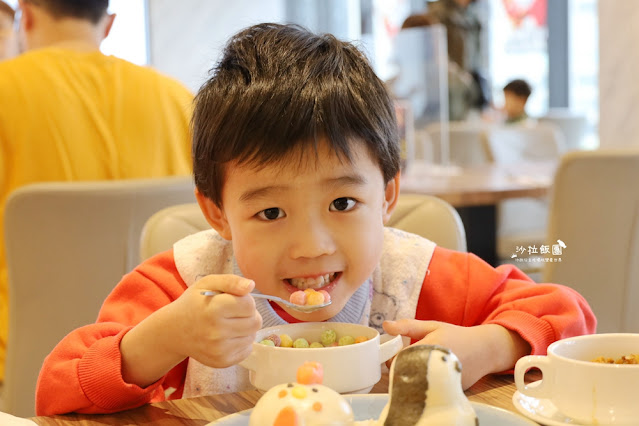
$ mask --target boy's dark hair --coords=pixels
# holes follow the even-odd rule
[[[504,92],[510,92],[514,94],[519,97],[526,99],[529,97],[532,92],[531,86],[523,79],[515,79],[506,84],[503,89]]]
[[[1,0],[0,1],[0,13],[2,13],[13,19],[15,18],[15,10],[8,4]]]
[[[259,168],[264,164],[281,162],[284,167],[296,167],[300,164],[282,162],[292,152],[304,153],[308,147],[318,148],[318,139],[325,137],[340,157],[350,162],[352,141],[360,140],[366,145],[372,157],[379,164],[386,183],[399,172],[399,143],[393,103],[383,84],[360,51],[354,45],[339,40],[329,34],[316,35],[299,26],[266,23],[250,27],[233,36],[225,48],[222,58],[213,70],[213,75],[201,88],[196,97],[192,122],[193,138],[193,163],[195,182],[200,192],[220,206],[225,164],[231,160]]]
[[[68,17],[83,19],[88,20],[94,24],[98,23],[106,13],[109,5],[109,0],[25,0],[28,2],[44,8],[53,16],[58,19]]]

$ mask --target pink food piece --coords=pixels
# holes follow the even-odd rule
[[[331,297],[329,293],[325,290],[319,290],[319,294],[320,293],[324,295],[324,303],[327,303],[331,301]]]
[[[290,302],[299,305],[305,305],[306,303],[307,298],[307,294],[303,291],[294,291],[290,296]]]
[[[278,347],[281,346],[281,340],[279,336],[275,334],[272,334],[265,338],[272,341],[273,341],[274,345]]]

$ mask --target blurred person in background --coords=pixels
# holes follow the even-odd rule
[[[455,63],[463,70],[472,75],[474,91],[479,94],[474,100],[472,107],[480,111],[490,104],[490,90],[488,82],[484,75],[483,62],[485,51],[482,41],[482,25],[475,6],[476,0],[439,0],[428,3],[426,11],[431,18],[446,27],[448,55],[451,61]]]
[[[0,63],[0,174],[0,218],[4,216],[5,203],[10,192],[23,185],[36,182],[51,181],[111,180],[133,178],[148,178],[191,174],[189,119],[191,114],[192,93],[180,83],[149,68],[138,66],[116,57],[103,55],[99,50],[100,44],[108,35],[116,16],[107,13],[108,0],[19,0],[21,13],[18,33],[22,54],[12,59]],[[4,379],[4,365],[7,339],[8,305],[7,271],[4,248],[4,230],[0,224],[0,353],[0,379]]]
[[[15,12],[12,7],[3,1],[0,0],[0,61],[11,58],[16,55],[17,55],[18,51],[17,38],[14,29],[14,24]]]
[[[478,104],[481,93],[479,89],[476,85],[472,74],[464,69],[449,56],[447,66],[448,88],[448,118],[452,121],[456,121],[465,120],[468,116],[469,112]],[[427,13],[419,13],[408,16],[402,24],[401,31],[417,28],[427,28],[440,23],[435,17]]]
[[[525,110],[527,101],[532,92],[532,88],[528,82],[522,79],[514,79],[505,85],[503,89],[504,99],[503,114],[505,115],[504,120],[505,124],[513,124],[526,122],[525,121],[529,118]]]

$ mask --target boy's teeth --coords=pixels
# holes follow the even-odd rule
[[[297,288],[304,290],[304,289],[311,288],[315,289],[320,288],[328,284],[335,278],[335,274],[325,274],[325,275],[313,278],[295,278],[289,279],[290,284]]]

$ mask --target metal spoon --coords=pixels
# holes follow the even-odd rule
[[[255,298],[266,299],[284,304],[286,306],[298,311],[307,313],[315,311],[323,308],[331,304],[333,301],[324,302],[326,303],[315,305],[300,305],[292,303],[286,300],[279,297],[268,295],[253,293],[249,294]],[[223,293],[215,291],[204,291],[204,290],[199,293],[205,296],[214,296]]]

